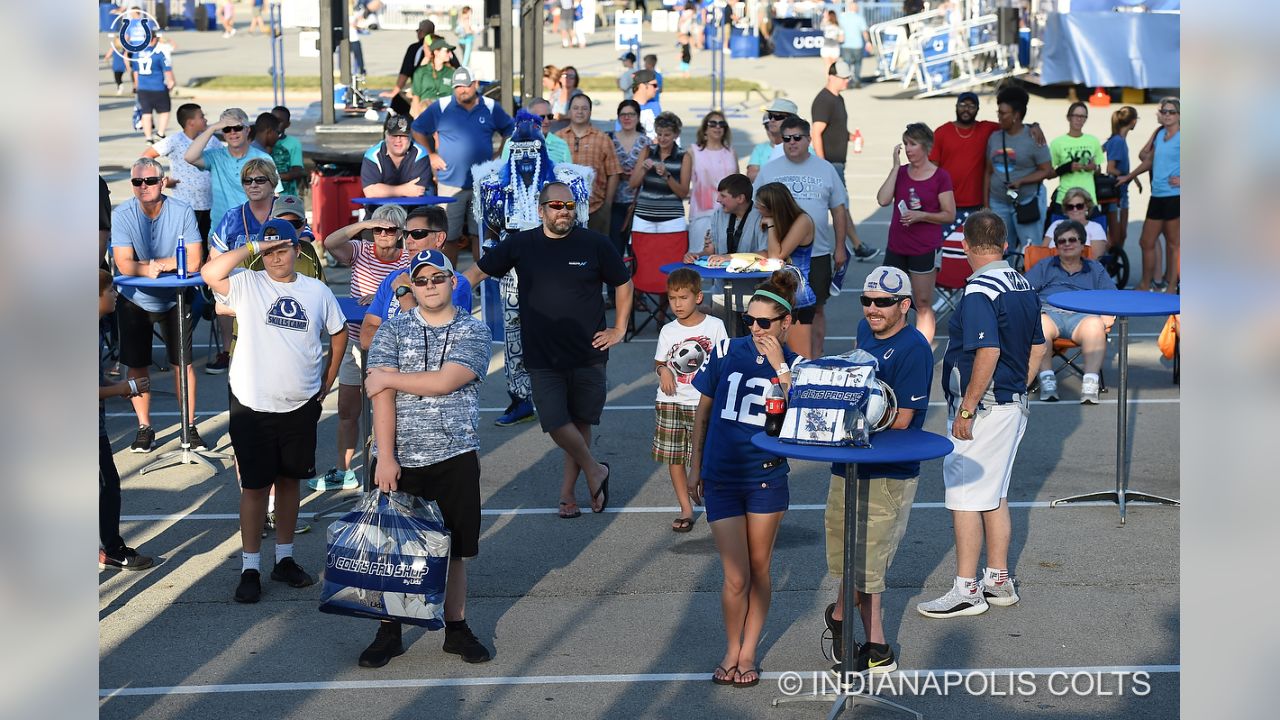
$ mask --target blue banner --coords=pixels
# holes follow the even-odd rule
[[[774,44],[774,54],[779,57],[818,57],[823,44],[823,35],[821,30],[806,28],[789,29],[779,27],[774,29],[771,37]]]
[[[1165,13],[1073,13],[1048,13],[1044,34],[1044,48],[1042,54],[1041,78],[1042,84],[1073,83],[1105,87],[1180,88],[1180,15]]]

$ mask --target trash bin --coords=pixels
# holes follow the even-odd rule
[[[351,198],[364,197],[360,176],[325,174],[333,172],[345,172],[336,166],[325,167],[325,172],[314,171],[311,176],[312,208],[311,225],[318,239],[324,239],[331,233],[358,220],[361,207],[351,202]]]

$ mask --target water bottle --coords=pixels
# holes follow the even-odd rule
[[[911,210],[920,210],[922,206],[921,200],[918,196],[914,187],[909,188],[909,194],[908,205]]]
[[[781,432],[786,412],[786,403],[785,396],[778,378],[774,377],[765,397],[765,412],[766,416],[765,427],[766,434],[772,437],[777,437]]]
[[[853,152],[856,154],[862,154],[864,141],[860,129],[856,128],[852,138],[853,148]]]
[[[175,254],[177,277],[184,280],[188,277],[187,264],[187,258],[184,238],[180,234]]]

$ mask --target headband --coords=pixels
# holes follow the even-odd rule
[[[753,297],[761,296],[779,303],[788,313],[791,313],[793,309],[791,303],[790,303],[779,295],[767,290],[760,289],[753,292]]]

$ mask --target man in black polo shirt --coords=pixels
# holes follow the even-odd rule
[[[608,504],[609,466],[596,461],[590,450],[591,425],[598,425],[606,394],[607,349],[623,339],[630,313],[633,291],[629,271],[608,237],[575,225],[576,209],[573,192],[562,182],[549,182],[540,190],[538,211],[543,226],[513,234],[488,252],[465,274],[474,286],[486,277],[501,277],[513,269],[518,272],[524,363],[530,376],[534,401],[542,427],[565,453],[565,469],[561,491],[561,517],[576,517],[575,485],[579,472],[585,473],[593,512],[602,512]],[[602,282],[616,288],[615,326],[606,327]]]
[[[385,91],[379,96],[391,99],[391,109],[400,115],[408,116],[410,112],[410,104],[403,94],[405,87],[411,84],[413,73],[421,60],[424,49],[430,43],[435,31],[435,24],[430,20],[424,19],[419,24],[417,30],[417,41],[406,47],[394,89],[390,91]]]
[[[393,115],[388,117],[384,125],[384,140],[367,149],[362,161],[361,172],[361,182],[365,197],[420,197],[430,190],[434,191],[428,153],[423,147],[413,142],[408,118],[402,115]]]

